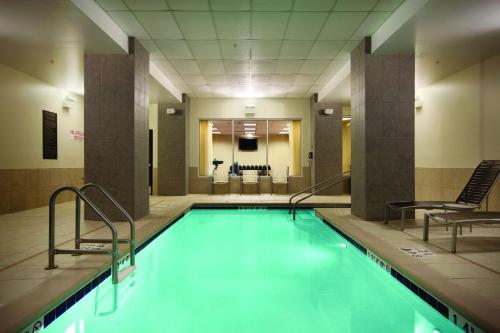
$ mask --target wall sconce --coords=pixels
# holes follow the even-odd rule
[[[167,108],[166,111],[167,115],[171,115],[176,113],[176,110],[172,108]]]
[[[75,103],[76,103],[76,99],[70,96],[65,96],[63,100],[62,105],[63,109],[70,111],[68,110],[72,108],[73,108]]]
[[[416,96],[415,101],[415,110],[417,111],[421,111],[423,107],[423,105],[422,101],[419,96]]]
[[[246,105],[244,106],[244,110],[245,116],[249,117],[253,117],[255,114],[255,105],[249,104],[251,105]]]
[[[329,109],[320,110],[321,114],[326,115],[332,115],[334,113],[334,109],[331,108]]]

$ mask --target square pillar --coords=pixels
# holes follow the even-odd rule
[[[189,172],[188,168],[189,164],[187,151],[189,151],[189,128],[188,124],[189,118],[189,98],[186,94],[182,94],[183,103],[167,104],[158,104],[158,195],[174,196],[181,195],[186,195],[188,191]],[[166,109],[174,109],[176,113],[168,113]]]
[[[382,220],[384,215],[384,204],[389,201],[403,200],[414,201],[414,103],[415,87],[414,83],[415,67],[415,55],[399,55],[371,54],[370,38],[366,38],[351,52],[351,129],[352,159],[351,206],[352,214],[367,220]]]
[[[331,177],[342,173],[342,108],[341,104],[333,103],[318,103],[318,94],[313,94],[310,99],[311,118],[313,123],[313,150],[314,154],[313,165],[313,175],[312,184],[318,183]],[[318,194],[320,195],[342,195],[343,184],[338,184]],[[328,115],[323,111],[326,109],[333,109],[333,114]]]
[[[84,83],[85,87],[84,106],[85,146],[84,150],[85,166],[85,183],[97,183],[107,190],[127,211],[135,220],[149,214],[148,175],[149,115],[149,54],[136,39],[129,38],[129,55],[115,54],[108,55],[94,54],[86,54],[84,60]],[[108,217],[116,221],[124,219],[110,203],[99,193],[89,190],[88,195]],[[96,219],[95,215],[86,206],[85,219]]]

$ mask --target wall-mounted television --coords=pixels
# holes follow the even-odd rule
[[[239,150],[242,151],[256,151],[258,148],[258,139],[256,138],[239,138]]]

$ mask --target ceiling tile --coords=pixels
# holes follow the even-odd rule
[[[274,74],[272,84],[275,85],[291,86],[292,84],[295,80],[297,76],[297,74]]]
[[[325,85],[331,80],[333,76],[328,74],[321,74],[315,83],[317,85]]]
[[[153,62],[162,72],[168,76],[169,75],[174,75],[178,74],[178,73],[168,60],[163,59],[159,59],[157,60],[153,60]]]
[[[217,33],[219,39],[250,39],[250,12],[213,12],[214,21]]]
[[[174,67],[177,72],[178,73],[182,75],[187,74],[201,74],[201,72],[196,61],[194,60],[170,60],[170,64]]]
[[[251,9],[251,1],[249,0],[210,0],[212,10],[219,11],[246,11]]]
[[[216,39],[216,35],[210,12],[191,12],[182,11],[178,12],[173,12],[176,20],[185,39],[203,40],[206,39]]]
[[[337,11],[368,11],[372,10],[378,1],[379,0],[338,0],[335,5],[334,10]]]
[[[184,81],[187,85],[202,85],[207,84],[203,75],[182,75],[182,77]]]
[[[336,1],[337,0],[295,0],[294,6],[293,10],[298,11],[330,11],[334,5]]]
[[[165,56],[160,50],[157,46],[155,42],[151,40],[139,40],[140,43],[148,50],[150,57],[150,59],[163,59],[166,57]]]
[[[188,0],[190,1],[182,0],[165,0],[167,1],[170,8],[170,9],[175,10],[209,10],[209,7],[208,0]]]
[[[315,93],[319,93],[322,87],[323,86],[314,85],[309,89],[308,94],[310,94],[311,95]]]
[[[395,11],[401,4],[404,0],[380,0],[380,1],[375,7],[373,10],[376,11]]]
[[[176,85],[181,84],[185,84],[184,79],[181,77],[183,76],[177,75],[172,74],[167,76],[170,81]]]
[[[245,74],[250,72],[250,65],[248,60],[224,60],[224,64],[225,70],[227,74]]]
[[[174,19],[170,12],[160,11],[138,11],[134,13],[139,21],[153,39],[182,39],[182,35]]]
[[[321,29],[329,13],[321,12],[293,12],[290,17],[287,30],[285,35],[286,39],[303,40],[314,40],[317,36]]]
[[[335,58],[335,60],[349,60],[351,55],[351,51],[361,42],[357,41],[348,41],[342,49],[337,55]]]
[[[245,40],[231,41],[225,40],[220,42],[221,51],[223,59],[250,59],[251,41]]]
[[[190,51],[186,42],[182,40],[156,40],[156,44],[165,56],[169,59],[194,59]]]
[[[282,59],[305,59],[309,53],[313,43],[313,41],[293,41],[285,40],[282,46],[279,58]]]
[[[248,85],[249,83],[249,79],[248,75],[237,75],[231,74],[233,75],[226,75],[226,83],[229,85]]]
[[[309,90],[311,87],[311,85],[293,85],[289,88],[288,93],[291,94],[306,94]]]
[[[124,1],[128,6],[131,10],[167,10],[168,8],[164,0],[124,0]]]
[[[292,6],[293,0],[253,0],[252,3],[252,10],[257,11],[287,11],[291,10]]]
[[[251,72],[253,73],[260,74],[273,73],[275,72],[276,64],[276,60],[252,60],[251,63]]]
[[[283,41],[277,40],[253,40],[251,44],[251,59],[275,59],[279,57],[280,49]]]
[[[276,73],[299,73],[301,69],[304,62],[304,60],[281,60],[281,59],[277,61]]]
[[[351,40],[360,40],[367,36],[371,36],[387,19],[391,14],[390,12],[371,12],[361,25],[351,38]]]
[[[257,85],[264,85],[271,84],[273,81],[274,75],[272,74],[253,74],[252,77],[252,83],[256,84]]]
[[[290,14],[281,12],[252,12],[252,38],[255,39],[283,39],[283,38],[287,25]]]
[[[96,0],[97,3],[105,10],[128,10],[128,9],[124,3],[120,0]]]
[[[322,73],[327,66],[329,65],[330,61],[328,60],[305,60],[305,61],[301,69],[301,73],[309,74],[316,73]]]
[[[319,78],[319,74],[298,74],[295,81],[292,83],[295,85],[311,85],[316,82],[316,80]]]
[[[191,39],[188,43],[193,55],[197,59],[221,59],[222,57],[220,50],[218,40],[206,41],[192,41]]]
[[[348,59],[344,59],[346,60],[334,60],[330,62],[330,63],[325,70],[324,69],[323,75],[328,75],[331,77],[343,66],[347,63]]]
[[[201,73],[206,74],[224,74],[225,70],[224,65],[222,60],[198,60],[198,66],[200,69]]]
[[[108,14],[113,20],[127,35],[132,36],[138,39],[150,39],[149,35],[135,17],[130,11],[107,11]]]
[[[216,75],[210,74],[212,75],[204,75],[206,83],[210,85],[225,85],[226,83],[225,75]]]
[[[361,24],[367,15],[367,12],[333,12],[328,19],[323,29],[319,35],[318,39],[323,40],[349,40],[350,38],[358,28]]]
[[[345,44],[345,41],[316,41],[313,46],[308,56],[309,59],[331,59],[335,57]]]

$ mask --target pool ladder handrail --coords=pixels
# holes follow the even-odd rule
[[[290,197],[289,202],[289,213],[293,210],[293,220],[296,220],[296,213],[297,205],[301,202],[310,197],[325,190],[330,188],[343,182],[351,178],[350,171],[349,172],[345,172],[341,174],[338,174],[323,181],[315,184],[301,191]],[[327,184],[325,183],[329,183],[317,190],[313,190],[312,192],[305,196],[294,202],[292,208],[292,199],[297,196],[320,185]]]
[[[70,254],[74,255],[87,254],[108,254],[112,256],[112,261],[111,272],[113,284],[117,284],[135,269],[135,226],[133,220],[130,216],[116,200],[105,190],[97,184],[90,183],[84,185],[81,189],[71,186],[64,186],[54,191],[49,200],[49,238],[48,265],[45,269],[54,269],[58,267],[55,263],[55,254]],[[69,191],[75,193],[76,197],[75,204],[76,215],[75,220],[76,224],[75,229],[75,249],[59,249],[55,248],[55,205],[58,195],[65,191]],[[119,209],[129,222],[131,230],[130,239],[119,239],[116,228],[109,218],[84,194],[85,189],[93,187],[97,189],[107,197],[112,202],[115,207]],[[110,230],[112,235],[112,239],[82,239],[80,235],[80,220],[81,200],[83,200],[98,217],[107,225]],[[118,243],[130,243],[130,266],[121,272],[119,270],[119,264]],[[84,250],[80,249],[80,243],[112,243],[112,250]]]

